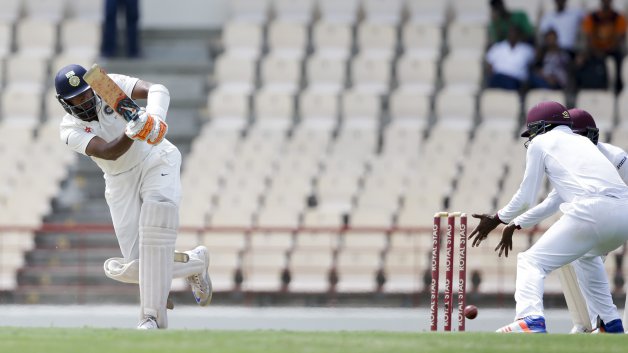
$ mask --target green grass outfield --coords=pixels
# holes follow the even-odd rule
[[[469,333],[399,333],[377,332],[300,332],[278,331],[217,331],[195,330],[140,331],[127,329],[57,328],[14,328],[0,327],[0,352],[7,353],[97,353],[120,353],[124,352],[169,353],[176,352],[195,353],[220,352],[224,353],[253,352],[259,353],[268,352],[323,352],[327,353],[342,352],[383,352],[390,353],[413,352],[467,353],[476,352],[533,352],[537,353],[554,352],[602,352],[628,352],[628,335],[569,335],[559,334],[541,335],[519,334]]]

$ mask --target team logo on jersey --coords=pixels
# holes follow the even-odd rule
[[[92,128],[90,127],[85,127],[85,132],[90,133],[92,133]]]
[[[77,76],[73,76],[69,77],[69,84],[74,87],[77,87],[80,83],[80,78]]]
[[[110,106],[106,105],[105,104],[104,110],[105,114],[110,115],[114,113],[114,111]]]

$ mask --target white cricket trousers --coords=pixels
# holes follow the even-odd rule
[[[142,201],[169,201],[179,206],[181,195],[180,169],[181,163],[181,155],[178,149],[166,139],[160,144],[154,147],[146,158],[139,164],[128,171],[115,175],[104,175],[106,184],[105,197],[109,207],[116,236],[124,259],[128,262],[139,258],[139,220]]]
[[[581,283],[582,289],[592,312],[597,312],[605,323],[619,318],[616,306],[613,304],[608,279],[600,255],[604,255],[622,245],[628,238],[628,199],[618,199],[604,196],[561,204],[561,210],[564,215],[553,225],[540,238],[530,249],[519,254],[517,260],[517,272],[515,298],[516,302],[516,319],[531,315],[543,315],[543,286],[545,277],[554,270],[574,261],[579,278],[587,278],[586,283]]]

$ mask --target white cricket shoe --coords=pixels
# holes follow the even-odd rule
[[[159,329],[159,327],[157,323],[155,318],[152,316],[147,315],[142,321],[141,320],[136,329],[143,330]]]
[[[205,264],[202,272],[187,277],[186,282],[191,286],[192,292],[197,303],[201,306],[206,306],[211,302],[212,296],[212,284],[209,276],[208,269],[210,261],[209,252],[205,246],[199,246],[189,252],[190,254],[200,259],[203,259]]]

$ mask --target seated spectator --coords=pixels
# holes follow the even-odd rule
[[[587,61],[594,60],[603,61],[608,57],[613,58],[616,66],[616,79],[614,85],[615,92],[619,93],[623,88],[621,69],[623,57],[623,43],[625,39],[627,23],[625,16],[613,10],[612,5],[612,0],[601,0],[601,8],[587,15],[582,24],[582,29],[587,39],[586,43],[587,47],[578,60],[578,63],[581,68],[586,66]]]
[[[564,89],[568,87],[569,69],[571,58],[567,51],[560,48],[557,33],[554,29],[550,29],[544,35],[542,44],[538,47],[535,60],[533,71],[530,78],[530,86],[533,88],[556,89]]]
[[[539,29],[541,36],[543,36],[551,29],[555,30],[558,37],[558,45],[563,49],[569,52],[572,57],[575,57],[577,42],[582,20],[584,16],[584,12],[580,9],[576,8],[566,8],[567,0],[555,0],[556,10],[553,12],[548,12],[544,14],[540,22]]]
[[[499,88],[513,90],[518,90],[522,88],[524,84],[528,79],[529,68],[533,61],[535,53],[533,47],[529,44],[520,40],[521,36],[520,29],[516,26],[510,26],[508,33],[508,39],[494,44],[490,47],[486,54],[487,72],[487,86],[491,88]]]
[[[522,40],[529,43],[533,43],[534,29],[529,20],[525,12],[518,10],[508,10],[502,0],[490,0],[491,14],[491,19],[488,30],[489,32],[489,44],[491,44],[506,40],[508,36],[508,29],[512,26],[518,27],[522,35]]]

